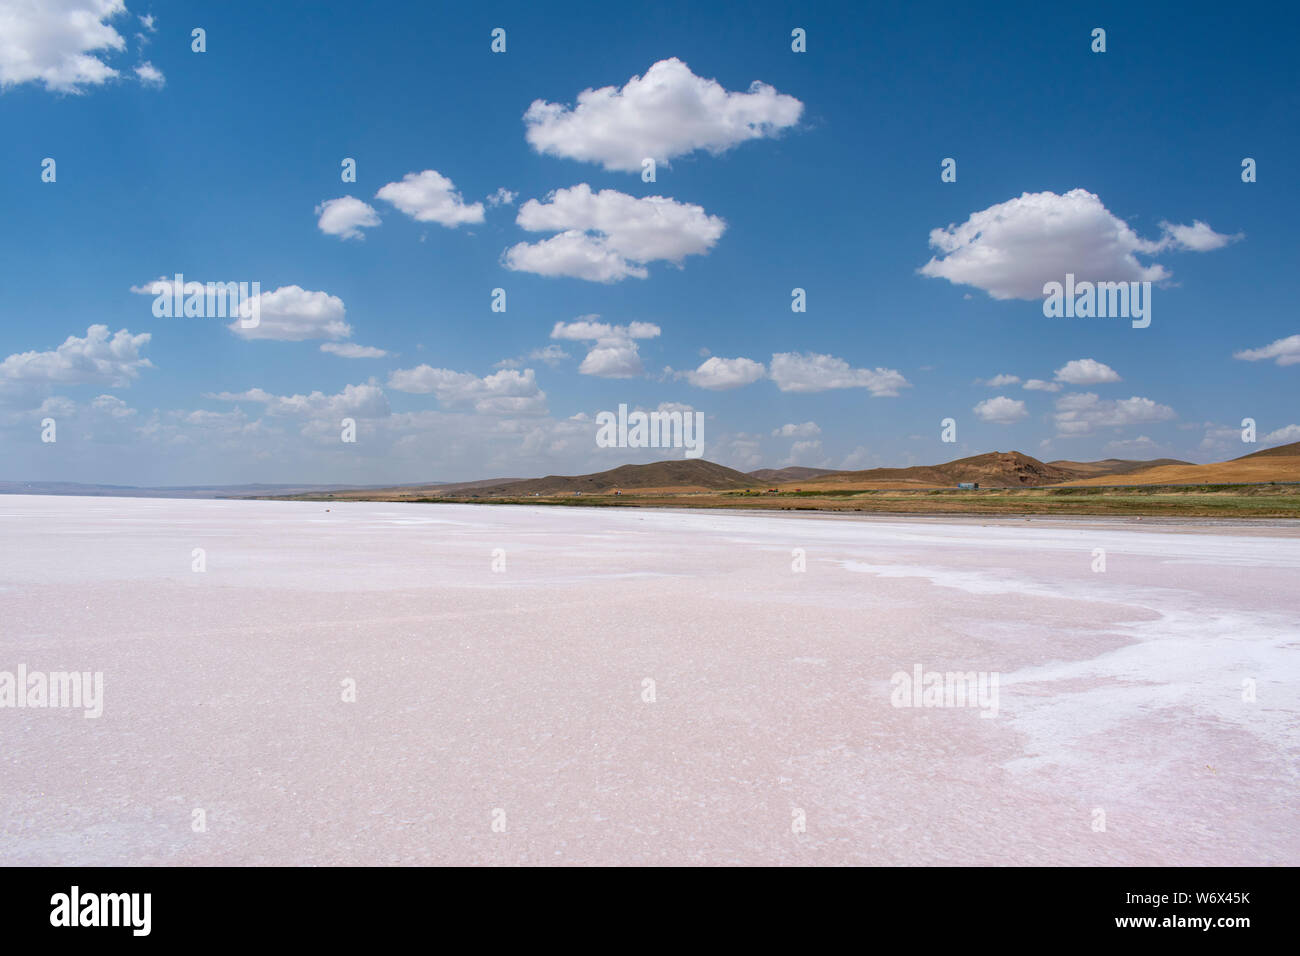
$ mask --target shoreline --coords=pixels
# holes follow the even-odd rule
[[[1030,511],[961,509],[924,511],[920,510],[851,507],[825,508],[809,504],[791,505],[782,503],[760,508],[746,504],[686,503],[688,497],[585,496],[581,498],[503,498],[495,499],[379,497],[269,496],[236,496],[186,497],[125,495],[24,494],[7,491],[0,499],[39,498],[104,501],[260,502],[341,505],[358,504],[501,506],[580,509],[596,512],[614,509],[688,514],[701,513],[759,516],[818,516],[851,519],[906,519],[922,522],[958,521],[962,522],[1035,523],[1058,521],[1064,526],[1077,527],[1089,523],[1167,528],[1202,526],[1207,528],[1270,529],[1300,533],[1300,514],[1233,515],[1139,511],[1111,513],[1102,512],[1046,510]],[[700,494],[699,498],[717,498]]]
[[[846,498],[788,494],[783,496],[706,494],[654,495],[590,495],[576,496],[473,498],[458,496],[387,496],[361,495],[344,497],[323,495],[256,496],[242,500],[310,501],[327,503],[357,501],[380,503],[496,505],[702,511],[733,511],[753,513],[787,513],[794,512],[946,518],[955,517],[1028,519],[1047,518],[1189,519],[1231,521],[1294,521],[1300,518],[1300,495],[1287,497],[1279,504],[1276,495],[1199,495],[1194,501],[1180,500],[1182,495],[1153,498],[1153,494],[1124,496],[1050,496],[1046,494],[1016,495],[1014,500],[995,492],[981,499],[949,497],[941,507],[935,497],[924,492],[904,492],[906,496]]]

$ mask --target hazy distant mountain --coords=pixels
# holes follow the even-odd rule
[[[276,484],[255,484],[199,486],[145,487],[65,482],[0,482],[0,494],[55,495],[109,497],[221,498],[285,495],[326,492],[364,487],[374,489],[389,487],[381,485],[362,486],[350,485]]]
[[[473,491],[488,487],[503,486],[528,479],[513,477],[503,477],[457,482],[425,482],[411,485],[389,486],[381,486],[388,491],[417,497],[425,495],[458,494],[462,492]],[[344,486],[336,497],[349,497],[345,492],[364,490],[362,486]],[[373,488],[378,486],[366,486]]]
[[[460,495],[475,493],[479,495],[553,495],[577,492],[596,493],[624,490],[656,488],[680,490],[698,489],[706,490],[754,488],[757,480],[738,471],[701,459],[676,459],[641,465],[626,465],[603,472],[574,476],[553,476],[485,485],[454,492]],[[448,488],[432,489],[439,494],[448,493]]]

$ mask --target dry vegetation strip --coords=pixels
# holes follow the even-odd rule
[[[1117,489],[1087,488],[983,489],[978,491],[936,490],[864,490],[780,492],[710,492],[667,494],[602,494],[482,497],[378,494],[372,496],[348,494],[348,500],[406,501],[416,503],[518,504],[597,507],[707,508],[922,514],[997,514],[1300,518],[1300,486],[1291,485],[1205,486],[1151,486]],[[340,500],[326,495],[292,496],[300,500]]]

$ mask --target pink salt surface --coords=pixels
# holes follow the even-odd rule
[[[916,519],[567,508],[0,496],[0,669],[103,671],[105,704],[99,720],[71,710],[0,709],[0,861],[13,864],[1299,864],[1300,534],[1294,526],[1094,521]],[[890,676],[919,664],[928,671],[988,671],[1001,675],[998,716],[984,719],[977,708],[894,708]],[[193,548],[206,549],[207,573],[191,571]],[[1106,549],[1106,573],[1092,572],[1094,548]],[[791,571],[794,548],[806,551],[806,573]],[[357,682],[356,703],[341,701],[345,678]],[[1242,701],[1244,679],[1256,681],[1257,703]],[[506,571],[491,571],[495,548],[505,549]],[[206,833],[191,829],[196,808],[206,811]],[[644,679],[655,681],[655,702],[642,700]],[[791,831],[796,809],[806,817],[806,832]]]

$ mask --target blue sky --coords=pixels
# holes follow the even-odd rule
[[[742,469],[793,464],[846,468],[929,463],[1011,447],[1046,460],[1170,456],[1208,462],[1300,438],[1300,324],[1291,292],[1298,213],[1294,7],[1259,7],[1249,16],[1212,4],[925,6],[742,4],[569,5],[561,16],[530,4],[477,5],[465,12],[428,4],[218,4],[0,0],[10,42],[0,54],[0,275],[0,478],[170,485],[270,481],[379,483],[584,472],[679,454],[595,446],[595,414],[618,407],[688,406],[705,414],[705,458]],[[258,281],[265,297],[260,334],[242,335],[221,318],[156,318],[149,283],[179,273],[195,281]],[[1153,278],[1151,326],[1137,330],[1125,318],[1045,318],[1040,286],[1068,271],[1110,281]],[[655,183],[628,164],[658,154]],[[1259,444],[1240,441],[1244,417],[1256,419]],[[341,418],[357,421],[357,442],[340,442]],[[957,421],[957,443],[940,442],[942,419]],[[1242,183],[1242,158],[1257,161],[1257,182]],[[343,158],[356,159],[356,183],[340,181]],[[791,312],[793,288],[806,289],[807,312]],[[943,158],[957,160],[956,182],[940,180]],[[792,29],[806,30],[807,52],[791,51]],[[505,53],[490,50],[494,27],[506,29]],[[1093,28],[1106,29],[1106,52],[1091,51]],[[506,312],[490,310],[494,288],[506,289]],[[206,52],[191,51],[193,28],[206,30]],[[46,418],[57,422],[57,442],[40,441]],[[932,231],[950,228],[951,247],[932,245]],[[44,158],[56,160],[55,182],[41,181]],[[386,355],[345,358],[354,345]]]

